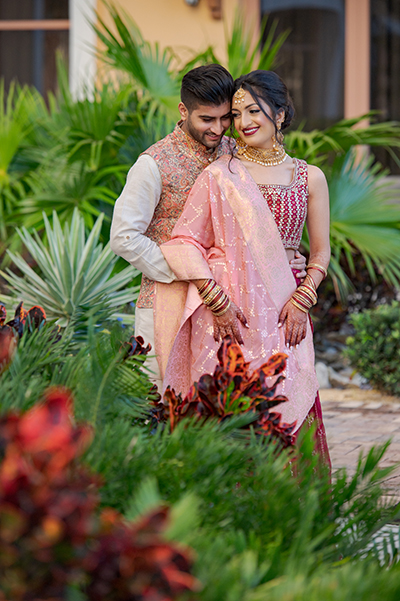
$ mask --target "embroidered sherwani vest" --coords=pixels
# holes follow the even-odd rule
[[[211,153],[205,146],[186,136],[178,123],[173,132],[144,151],[155,160],[161,176],[162,190],[159,202],[156,208],[151,222],[145,234],[150,239],[160,245],[170,240],[172,231],[183,210],[190,191],[196,180],[206,166],[221,156],[230,152],[230,146],[229,139],[224,136],[217,150]],[[155,282],[143,275],[141,289],[137,304],[138,308],[151,308],[153,304]]]

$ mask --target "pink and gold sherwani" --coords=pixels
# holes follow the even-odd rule
[[[290,350],[285,347],[283,330],[277,326],[279,313],[296,288],[295,278],[290,267],[277,223],[258,186],[240,161],[226,155],[206,168],[193,187],[184,210],[172,233],[172,240],[161,246],[164,255],[179,281],[167,285],[157,283],[155,310],[155,342],[165,386],[170,385],[185,395],[192,383],[205,373],[212,373],[216,364],[216,352],[219,345],[213,340],[212,313],[202,303],[194,284],[187,284],[188,279],[214,278],[245,314],[250,327],[242,329],[245,357],[255,369],[277,352],[285,352],[288,356],[285,378],[279,390],[289,398],[289,402],[279,407],[284,422],[297,421],[297,430],[305,420],[314,404],[318,387],[314,366],[314,353],[311,327],[309,323],[306,336],[297,349]],[[302,175],[301,163],[296,163],[296,178]]]

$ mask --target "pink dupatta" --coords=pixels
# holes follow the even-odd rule
[[[155,303],[155,346],[165,387],[169,385],[184,395],[188,392],[190,385],[204,373],[212,373],[217,362],[216,355],[219,345],[212,339],[212,314],[202,303],[195,286],[187,283],[190,279],[214,278],[247,316],[250,329],[242,328],[244,343],[243,349],[246,360],[255,368],[261,366],[271,355],[284,351],[288,356],[285,380],[279,387],[279,392],[287,396],[289,401],[278,408],[285,422],[296,421],[299,428],[313,405],[318,387],[314,366],[314,353],[311,329],[308,325],[307,335],[298,348],[290,350],[285,347],[283,331],[277,327],[280,310],[297,287],[274,219],[254,180],[240,162],[225,155],[206,169],[198,178],[189,196],[182,214],[173,231],[173,238],[160,248],[179,281],[171,284],[157,284]]]

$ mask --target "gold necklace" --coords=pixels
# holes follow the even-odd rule
[[[238,149],[237,154],[250,161],[265,166],[275,166],[283,163],[288,155],[282,145],[275,146],[275,143],[272,149],[262,149],[246,145],[239,137],[236,141]]]

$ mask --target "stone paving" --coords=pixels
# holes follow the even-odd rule
[[[386,396],[374,390],[350,389],[325,389],[320,391],[323,414],[332,464],[333,471],[341,467],[346,467],[349,474],[353,474],[361,451],[365,454],[371,447],[391,439],[391,445],[380,463],[382,467],[399,464],[398,468],[388,478],[385,482],[389,493],[396,501],[400,501],[400,398]]]

